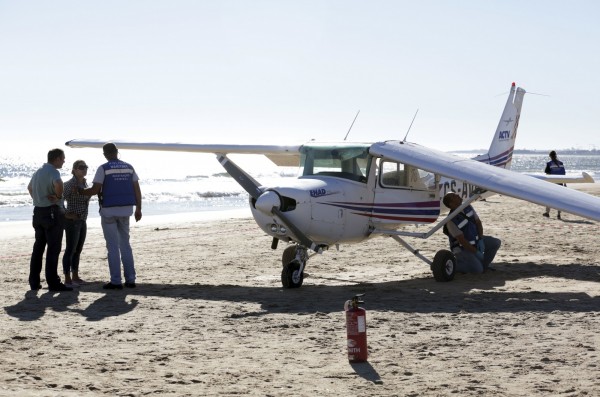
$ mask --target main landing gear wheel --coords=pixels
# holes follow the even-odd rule
[[[288,246],[284,251],[282,257],[282,265],[285,266],[290,263],[296,258],[297,250],[298,246],[294,244],[295,245]]]
[[[296,260],[294,260],[284,266],[282,271],[281,278],[282,284],[284,288],[298,288],[302,286],[304,276],[302,271],[300,273],[300,263]]]
[[[456,259],[453,253],[449,251],[445,250],[441,250],[436,253],[431,266],[435,280],[439,282],[443,282],[450,281],[454,278],[456,267]]]

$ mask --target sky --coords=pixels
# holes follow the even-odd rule
[[[600,148],[597,118],[600,114],[599,1],[469,1],[241,0],[197,1],[169,0],[37,1],[0,0],[0,129],[4,150],[22,145],[44,158],[48,150],[74,138],[170,142],[292,144],[310,140],[343,141],[357,112],[361,112],[348,136],[349,141],[376,141],[404,138],[417,108],[418,112],[407,140],[445,151],[487,148],[500,117],[512,82],[530,92],[525,96],[516,149]]]

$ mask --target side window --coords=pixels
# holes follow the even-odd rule
[[[435,175],[427,171],[411,167],[410,166],[410,175],[408,184],[410,188],[421,190],[428,190],[435,189],[436,184],[435,181]]]
[[[402,163],[383,161],[380,164],[380,184],[382,187],[395,188],[407,188],[419,190],[427,190],[435,188],[435,175],[428,172]]]
[[[387,187],[407,187],[407,175],[404,164],[395,162],[382,161],[380,168],[380,182],[382,186]]]

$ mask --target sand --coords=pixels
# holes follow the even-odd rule
[[[222,219],[196,219],[190,216],[157,219],[145,218],[131,229],[138,276],[138,288],[107,292],[100,287],[109,280],[104,244],[98,222],[91,225],[79,274],[92,283],[73,292],[53,293],[47,290],[28,291],[27,275],[34,230],[4,228],[0,236],[2,327],[0,339],[0,395],[21,396],[165,396],[245,395],[256,396],[358,396],[487,395],[502,396],[547,395],[573,396],[600,395],[600,280],[598,223],[563,213],[563,220],[542,218],[543,207],[502,196],[495,196],[474,205],[483,219],[486,232],[504,241],[494,265],[497,270],[480,275],[459,275],[450,283],[435,282],[427,266],[389,238],[374,238],[364,243],[342,246],[310,259],[306,271],[308,275],[301,289],[283,290],[280,282],[282,243],[275,252],[270,249],[271,239],[257,227],[248,214],[234,217],[224,214]],[[370,356],[368,363],[350,364],[347,360],[343,304],[356,293],[365,293]],[[429,258],[448,243],[441,233],[427,240],[410,240]],[[581,184],[579,188],[599,196],[600,187]]]

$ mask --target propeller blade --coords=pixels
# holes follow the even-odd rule
[[[217,157],[219,162],[232,177],[256,200],[263,194],[260,184],[248,174],[245,172],[225,155],[218,155]],[[310,239],[297,227],[289,219],[277,206],[273,206],[271,210],[273,214],[278,216],[285,225],[299,240],[300,244],[318,253],[322,253],[323,248],[315,243]]]
[[[322,255],[323,250],[321,246],[320,246],[315,243],[309,238],[288,219],[284,214],[284,213],[277,208],[273,206],[272,212],[280,218],[280,219],[285,225],[299,240],[300,244]]]
[[[262,192],[260,188],[260,184],[248,174],[245,172],[226,156],[224,155],[218,155],[217,158],[219,162],[225,169],[238,183],[241,186],[250,194],[250,196],[256,199],[260,196]]]

